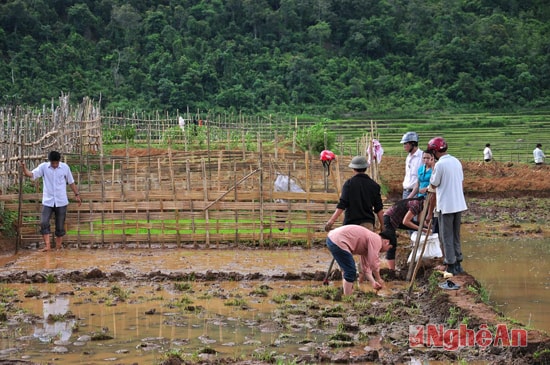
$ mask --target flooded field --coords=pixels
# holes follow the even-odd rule
[[[0,331],[0,359],[24,360],[34,364],[163,364],[172,353],[189,362],[234,363],[252,360],[262,363],[332,363],[345,362],[378,363],[383,359],[398,364],[414,364],[418,363],[449,364],[458,356],[469,363],[488,364],[498,359],[511,359],[513,352],[480,355],[479,349],[462,349],[458,352],[436,352],[409,347],[409,326],[427,323],[450,323],[448,315],[457,309],[447,294],[435,295],[430,283],[435,277],[428,271],[420,273],[410,303],[404,295],[409,287],[407,282],[383,269],[386,287],[377,294],[367,284],[359,284],[353,296],[342,297],[339,278],[331,278],[329,285],[323,285],[323,279],[331,259],[327,249],[320,247],[316,249],[249,250],[223,249],[84,250],[68,249],[56,252],[21,251],[17,256],[5,256],[0,259],[2,267],[0,290],[4,306],[5,320]],[[459,315],[473,327],[483,323],[474,316],[477,308]],[[474,278],[467,276],[461,280],[465,289],[459,292],[465,297],[471,294],[465,288],[476,285]],[[470,257],[468,270],[476,271],[475,260]],[[540,336],[533,332],[536,341],[541,341]]]

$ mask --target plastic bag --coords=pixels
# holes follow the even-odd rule
[[[281,174],[278,174],[274,182],[274,191],[279,192],[305,192],[296,182],[294,179],[290,178],[289,182],[289,176]],[[283,203],[286,201],[279,199],[275,202]]]
[[[439,239],[437,233],[432,233],[434,234],[429,235],[426,242],[426,235],[424,234],[421,235],[418,248],[416,253],[416,257],[415,261],[419,261],[418,260],[422,251],[422,248],[425,242],[426,246],[422,257],[425,258],[437,258],[444,257],[440,245]],[[418,233],[417,230],[411,234],[411,241],[414,247]],[[410,263],[412,258],[413,253],[412,250],[409,256],[407,262]]]

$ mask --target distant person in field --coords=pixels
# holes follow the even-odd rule
[[[380,226],[382,227],[383,217],[383,204],[381,196],[381,186],[365,173],[366,169],[370,166],[365,156],[356,156],[352,160],[348,167],[354,169],[354,175],[344,183],[338,204],[334,213],[325,225],[325,231],[329,232],[336,221],[343,212],[345,212],[343,225],[353,224],[363,226],[369,230],[374,231],[375,224],[377,215]]]
[[[25,162],[21,161],[21,165],[24,175],[34,180],[41,178],[43,182],[42,209],[40,224],[40,231],[43,236],[45,244],[43,251],[51,251],[50,237],[51,233],[50,226],[50,218],[55,214],[55,246],[57,250],[62,249],[62,245],[63,237],[66,233],[65,228],[65,220],[69,203],[66,186],[69,185],[74,194],[79,206],[81,205],[81,198],[70,168],[66,163],[60,162],[61,156],[59,152],[55,151],[51,151],[48,155],[48,162],[43,162],[30,172],[27,168]]]
[[[534,161],[535,165],[541,165],[543,164],[546,157],[543,151],[542,150],[542,144],[538,143],[533,151],[533,153]]]
[[[484,157],[484,161],[486,162],[490,162],[491,161],[493,157],[491,148],[489,147],[491,146],[490,143],[487,143],[483,152]]]

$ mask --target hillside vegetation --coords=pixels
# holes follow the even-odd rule
[[[4,105],[47,105],[62,92],[70,93],[77,99],[88,96],[101,101],[104,110],[175,111],[263,111],[338,116],[351,113],[427,110],[465,111],[494,109],[505,110],[548,107],[550,98],[550,6],[546,0],[463,0],[459,1],[379,0],[270,0],[248,1],[221,0],[209,1],[188,0],[160,1],[7,0],[0,5],[0,94]]]

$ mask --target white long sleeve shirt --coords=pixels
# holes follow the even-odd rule
[[[75,182],[73,176],[69,167],[66,163],[60,162],[58,168],[53,168],[49,162],[44,162],[32,170],[33,180],[40,178],[43,180],[43,187],[42,204],[51,207],[62,207],[69,204],[67,193],[67,185],[73,184]]]
[[[403,190],[410,190],[415,188],[418,180],[418,170],[422,164],[422,157],[423,151],[418,148],[414,154],[408,154],[406,158],[405,164],[405,176],[403,182]]]

